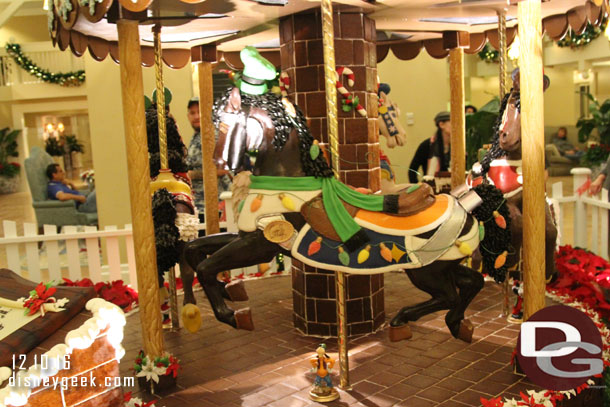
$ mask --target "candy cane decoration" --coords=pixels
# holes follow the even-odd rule
[[[337,80],[336,85],[337,91],[340,93],[344,100],[344,104],[354,108],[354,101],[353,96],[343,85],[341,81]],[[355,76],[352,70],[346,67],[341,66],[336,68],[337,73],[339,78],[345,74],[348,80],[348,86],[352,87],[354,86]],[[367,113],[363,106],[359,102],[355,107],[357,111],[361,116],[366,117]]]
[[[290,77],[285,71],[280,74],[279,81],[279,86],[283,97],[287,97],[287,91],[290,87]]]

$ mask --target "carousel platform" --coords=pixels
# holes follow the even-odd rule
[[[256,329],[252,332],[235,330],[217,322],[201,292],[196,294],[203,317],[203,328],[194,335],[183,329],[178,332],[164,332],[166,348],[182,361],[177,387],[169,393],[152,396],[146,395],[137,387],[124,389],[145,400],[158,399],[157,406],[204,407],[212,406],[235,407],[271,406],[275,407],[330,406],[396,406],[420,407],[434,406],[451,407],[480,406],[480,398],[505,397],[520,399],[520,392],[542,389],[528,381],[524,376],[513,373],[511,358],[520,326],[507,323],[501,316],[502,287],[489,281],[470,306],[467,315],[476,327],[473,343],[467,344],[452,337],[444,323],[444,311],[432,314],[411,325],[413,336],[411,340],[394,343],[389,342],[386,330],[352,339],[349,344],[352,391],[340,391],[341,399],[324,405],[309,400],[308,393],[314,377],[309,371],[309,360],[320,342],[326,342],[330,356],[336,357],[336,340],[304,337],[293,327],[291,282],[288,276],[246,282]],[[425,300],[428,296],[414,287],[402,273],[387,273],[386,278],[386,315],[392,316],[400,307]],[[139,315],[135,314],[128,317],[123,344],[127,351],[120,368],[122,376],[132,375],[132,362],[141,348]],[[600,389],[584,391],[590,393],[562,405],[567,406],[593,405],[584,400],[598,400]],[[338,384],[337,371],[333,370],[333,384]]]

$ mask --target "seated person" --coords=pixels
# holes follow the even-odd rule
[[[93,213],[97,212],[96,197],[95,189],[86,196],[80,192],[75,190],[73,185],[65,180],[65,171],[57,164],[50,164],[46,170],[46,174],[50,181],[48,182],[47,190],[49,199],[63,201],[75,199],[78,211],[86,213]]]
[[[557,134],[553,137],[552,142],[557,148],[561,155],[569,159],[577,162],[584,155],[584,151],[579,151],[579,148],[570,143],[567,139],[567,129],[564,127],[559,127]]]

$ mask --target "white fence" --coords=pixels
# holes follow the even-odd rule
[[[560,206],[559,226],[561,235],[561,244],[569,244],[587,249],[608,260],[608,213],[610,206],[608,199],[608,192],[605,188],[596,196],[589,196],[587,191],[591,173],[591,169],[581,168],[576,168],[571,170],[573,177],[573,196],[563,196],[563,184],[559,182],[552,185],[552,198],[558,202]],[[571,209],[573,217],[573,228],[572,239],[567,239],[565,231],[568,225],[564,223],[567,209]]]

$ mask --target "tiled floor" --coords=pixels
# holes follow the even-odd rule
[[[475,325],[475,339],[471,345],[452,338],[444,323],[444,312],[436,313],[412,324],[413,339],[397,343],[388,342],[386,329],[374,334],[353,339],[349,342],[351,391],[341,391],[341,399],[325,405],[336,406],[462,406],[478,406],[480,398],[500,395],[517,397],[521,390],[538,388],[512,372],[510,361],[519,327],[508,324],[500,317],[501,289],[497,284],[489,282],[469,307],[468,316]],[[164,396],[157,406],[237,406],[252,407],[261,406],[296,407],[321,405],[309,400],[308,394],[313,378],[308,361],[321,339],[301,336],[292,326],[292,308],[290,278],[279,277],[246,282],[256,327],[254,332],[233,330],[215,320],[203,295],[199,291],[198,300],[203,316],[203,327],[197,334],[190,334],[185,331],[164,333],[166,348],[182,360],[177,390]],[[386,312],[388,320],[400,307],[420,302],[428,296],[412,286],[405,275],[398,273],[386,274]],[[129,316],[124,343],[127,352],[121,364],[122,375],[129,375],[132,363],[141,347],[139,314]],[[332,357],[336,357],[336,339],[323,339]],[[339,383],[334,369],[334,384]]]

